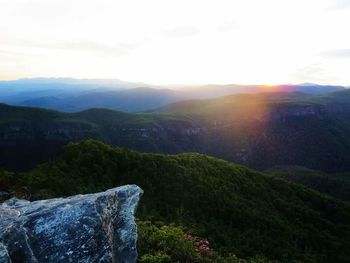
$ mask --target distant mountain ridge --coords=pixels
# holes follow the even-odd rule
[[[186,86],[174,88],[173,86],[159,86],[140,83],[127,82],[115,79],[83,79],[61,78],[36,78],[34,79],[21,79],[13,81],[0,81],[0,102],[20,106],[28,106],[45,108],[69,112],[76,112],[92,108],[105,108],[130,112],[146,111],[163,106],[170,103],[193,99],[205,99],[240,93],[291,92],[299,92],[309,94],[320,94],[334,91],[345,90],[345,87],[337,86],[310,84],[266,86],[260,85],[237,85],[233,84],[225,85],[208,85]]]
[[[106,90],[96,89],[69,97],[61,98],[56,96],[35,98],[27,100],[21,102],[20,105],[54,109],[69,112],[76,112],[93,108],[103,108],[126,111],[142,111],[177,101],[186,100],[187,97],[185,93],[168,89],[158,89],[143,87],[123,90]]]

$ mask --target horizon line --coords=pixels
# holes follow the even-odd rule
[[[126,80],[118,78],[92,78],[70,77],[66,76],[62,77],[46,77],[34,76],[32,77],[25,77],[6,79],[0,79],[0,82],[8,82],[26,80],[65,80],[96,81],[118,81],[128,83],[137,83],[145,85],[156,86],[208,86],[212,85],[223,86],[233,85],[242,86],[263,86],[267,87],[284,86],[296,86],[300,85],[311,86],[335,86],[350,87],[350,85],[337,84],[327,83],[319,84],[321,83],[309,82],[307,81],[299,83],[281,83],[277,84],[255,83],[245,84],[232,82],[222,83],[216,83],[212,82],[204,83],[151,83],[135,80],[135,81]]]

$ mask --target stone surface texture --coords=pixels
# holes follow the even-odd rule
[[[136,247],[137,235],[137,229],[134,216],[140,197],[143,192],[137,185],[127,185],[99,193],[71,196],[73,197],[51,199],[31,202],[14,198],[8,200],[0,205],[0,263],[10,263],[24,262],[28,263],[75,262],[85,263],[94,262],[132,263],[137,261],[137,251]]]

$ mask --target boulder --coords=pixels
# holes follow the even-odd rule
[[[0,263],[9,262],[13,263],[22,262],[30,263],[71,262],[113,262],[128,263],[137,261],[137,252],[136,248],[137,232],[134,215],[141,195],[143,191],[136,185],[127,185],[99,193],[73,196],[72,197],[51,199],[31,202],[14,198],[8,200],[0,205]]]

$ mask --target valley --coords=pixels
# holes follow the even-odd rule
[[[63,146],[70,142],[90,138],[97,139],[109,144],[147,152],[169,153],[198,152],[207,154],[262,170],[268,169],[279,165],[297,165],[327,172],[347,172],[350,168],[350,127],[350,94],[347,90],[323,95],[306,95],[299,93],[270,93],[231,95],[213,99],[178,102],[145,113],[127,113],[104,109],[92,109],[76,113],[66,113],[35,108],[9,106],[4,104],[0,106],[0,122],[1,166],[10,169],[27,169],[45,161],[59,153]],[[24,160],[22,168],[16,164],[16,160]],[[32,158],[28,158],[33,149],[36,153]]]
[[[142,112],[125,112],[100,108],[94,108],[78,112],[65,112],[47,109],[0,104],[0,197],[2,201],[15,197],[34,201],[49,198],[100,192],[122,185],[137,184],[144,192],[137,214],[139,262],[164,262],[208,262],[231,263],[304,262],[348,262],[350,208],[349,204],[350,138],[350,92],[345,90],[325,93],[309,94],[298,92],[269,92],[246,94],[236,94],[215,98],[179,101]],[[195,239],[208,243],[209,254],[196,253]]]

